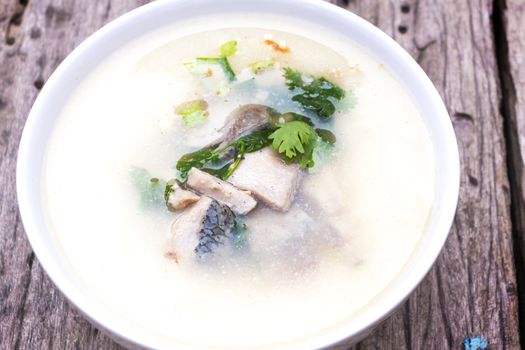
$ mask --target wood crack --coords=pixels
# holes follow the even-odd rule
[[[405,303],[403,315],[403,319],[404,331],[405,341],[407,348],[407,350],[411,350],[412,348],[412,344],[411,340],[412,336],[411,334],[410,319],[410,301],[407,300]]]
[[[28,302],[27,298],[29,293],[30,285],[32,280],[31,275],[34,260],[35,256],[33,251],[31,251],[27,259],[27,263],[29,275],[26,280],[24,284],[23,289],[24,290],[23,295],[21,299],[24,301],[23,305],[18,312],[17,318],[20,323],[23,324],[23,321],[26,315],[26,310],[27,310],[26,306]],[[24,327],[19,327],[14,343],[14,349],[20,349],[20,341],[23,336]]]
[[[19,30],[23,20],[25,11],[29,4],[29,0],[17,0],[17,4],[16,9],[12,15],[10,16],[8,24],[6,30],[5,39],[5,43],[10,46],[14,45],[16,42]]]
[[[521,181],[524,171],[520,156],[519,129],[516,124],[516,106],[517,100],[516,89],[510,67],[508,40],[505,28],[505,20],[506,0],[494,0],[493,5],[492,22],[497,64],[501,86],[500,112],[503,119],[503,126],[505,138],[505,146],[507,150],[507,156],[506,160],[509,179],[511,208],[512,236],[514,244],[514,262],[516,270],[517,289],[519,305],[520,342],[522,348],[525,348],[525,255],[522,243],[525,238],[525,202],[522,194],[524,189]]]
[[[439,309],[441,313],[442,321],[446,337],[447,349],[452,349],[453,340],[452,332],[450,328],[450,322],[445,311],[445,307],[442,305],[445,303],[446,297],[441,284],[443,280],[441,272],[441,268],[438,264],[436,267],[437,283],[437,290],[439,303],[441,307]]]

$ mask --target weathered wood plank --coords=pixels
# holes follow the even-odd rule
[[[391,35],[413,55],[427,72],[444,98],[453,119],[461,150],[462,170],[462,190],[456,221],[445,249],[436,266],[408,302],[370,337],[359,345],[357,349],[431,349],[460,348],[465,336],[482,335],[488,338],[493,349],[518,349],[518,338],[516,284],[512,252],[510,212],[502,118],[498,108],[502,98],[498,80],[498,71],[491,22],[492,7],[489,1],[404,1],[396,0],[367,2],[354,0],[339,2],[377,25]],[[14,184],[15,157],[23,122],[41,85],[67,53],[84,38],[110,19],[146,1],[142,0],[91,0],[46,0],[32,1],[25,7],[26,1],[0,0],[0,38],[6,38],[0,42],[0,184],[3,188],[0,197],[0,344],[7,349],[85,348],[118,349],[116,345],[91,326],[71,308],[45,275],[32,253],[19,222]],[[522,26],[517,15],[512,25],[507,23],[507,29]],[[512,63],[519,73],[519,49]],[[521,2],[507,0],[509,8]],[[516,129],[519,136],[525,135],[524,129]]]
[[[506,168],[505,145],[502,116],[499,110],[502,99],[499,83],[499,71],[493,35],[492,6],[491,1],[469,1],[391,0],[372,4],[364,1],[350,1],[347,7],[374,23],[397,40],[418,62],[431,78],[444,99],[452,119],[458,139],[462,168],[460,199],[456,219],[446,246],[437,263],[423,283],[400,311],[370,337],[359,345],[357,349],[431,349],[460,348],[465,337],[480,335],[486,337],[493,349],[519,349],[519,342],[515,270],[513,256],[509,190]]]
[[[19,220],[15,189],[15,172],[16,152],[24,121],[39,90],[52,72],[71,50],[91,33],[113,18],[145,2],[141,0],[94,0],[90,1],[74,0],[0,0],[0,9],[0,183],[1,187],[0,200],[0,349],[116,349],[120,348],[88,323],[69,305],[47,277],[32,253]]]
[[[512,199],[512,209],[514,229],[514,236],[515,258],[517,268],[521,326],[522,341],[521,346],[525,349],[525,55],[525,0],[498,0],[496,3],[499,21],[495,28],[496,40],[498,44],[498,56],[500,60],[500,74],[504,99],[502,105],[502,109],[506,122],[506,138],[509,155],[508,160]]]

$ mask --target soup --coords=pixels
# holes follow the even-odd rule
[[[138,39],[98,64],[79,84],[62,111],[48,151],[45,184],[50,221],[72,271],[98,301],[127,322],[178,344],[244,348],[286,342],[316,333],[356,314],[382,292],[406,264],[425,228],[434,197],[434,168],[431,142],[414,101],[383,65],[346,40],[316,41],[287,32],[260,28],[231,28],[196,33],[174,39],[173,30],[160,33],[165,42],[153,48],[147,37]]]

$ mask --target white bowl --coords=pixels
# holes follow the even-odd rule
[[[435,261],[447,237],[455,212],[459,188],[459,159],[456,141],[448,113],[439,95],[429,79],[409,54],[389,37],[371,24],[347,11],[321,1],[311,0],[180,0],[176,1],[157,1],[130,12],[97,31],[70,54],[51,76],[38,97],[29,115],[20,144],[17,168],[17,186],[19,206],[26,233],[35,253],[52,280],[70,301],[93,322],[123,344],[158,349],[183,347],[160,340],[142,330],[124,323],[101,305],[84,290],[71,272],[67,270],[64,258],[59,251],[49,224],[44,203],[42,182],[45,156],[50,136],[61,110],[73,89],[86,74],[99,62],[123,45],[137,37],[167,25],[172,25],[201,15],[216,15],[218,26],[227,26],[220,19],[232,14],[242,14],[249,24],[250,14],[278,14],[323,26],[328,30],[348,36],[351,40],[364,48],[399,79],[417,103],[432,141],[436,166],[435,201],[429,223],[410,261],[384,292],[354,317],[318,334],[275,348],[284,349],[308,349],[324,347],[344,340],[352,343],[361,339],[408,297],[427,273]]]

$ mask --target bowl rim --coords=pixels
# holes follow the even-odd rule
[[[69,54],[50,77],[38,96],[28,116],[21,138],[18,153],[16,175],[17,196],[21,218],[28,239],[33,250],[47,274],[58,288],[75,307],[93,323],[123,345],[137,345],[147,348],[163,348],[164,343],[160,343],[151,336],[130,332],[129,327],[119,321],[100,305],[83,295],[72,279],[65,274],[59,260],[48,250],[46,239],[42,233],[45,226],[35,216],[36,211],[45,212],[43,200],[39,204],[32,200],[35,196],[29,188],[35,188],[33,157],[31,153],[35,143],[46,145],[48,139],[40,135],[37,127],[47,103],[48,96],[61,79],[72,79],[66,73],[66,69],[91,51],[96,43],[106,40],[110,33],[120,30],[125,26],[138,21],[147,14],[167,8],[172,11],[178,6],[197,6],[211,2],[217,3],[242,4],[244,0],[160,0],[139,7],[113,20],[91,35]],[[445,243],[454,218],[459,193],[460,173],[459,154],[452,124],[446,108],[438,92],[426,74],[408,53],[388,35],[370,23],[349,11],[323,1],[315,0],[251,0],[252,4],[270,9],[279,5],[290,7],[303,6],[309,10],[323,11],[328,15],[350,22],[366,31],[380,43],[418,78],[436,109],[434,113],[437,119],[439,136],[443,139],[444,149],[440,150],[445,154],[448,163],[444,177],[447,186],[440,195],[443,201],[443,208],[437,220],[436,236],[421,263],[411,269],[410,282],[398,287],[397,293],[391,295],[376,308],[371,308],[362,319],[363,323],[357,326],[348,321],[323,335],[316,335],[296,343],[275,347],[281,349],[294,349],[321,348],[335,344],[346,339],[359,340],[376,325],[399,306],[421,282],[435,262]],[[200,349],[203,347],[185,344],[180,347]],[[43,172],[43,166],[35,172]]]

